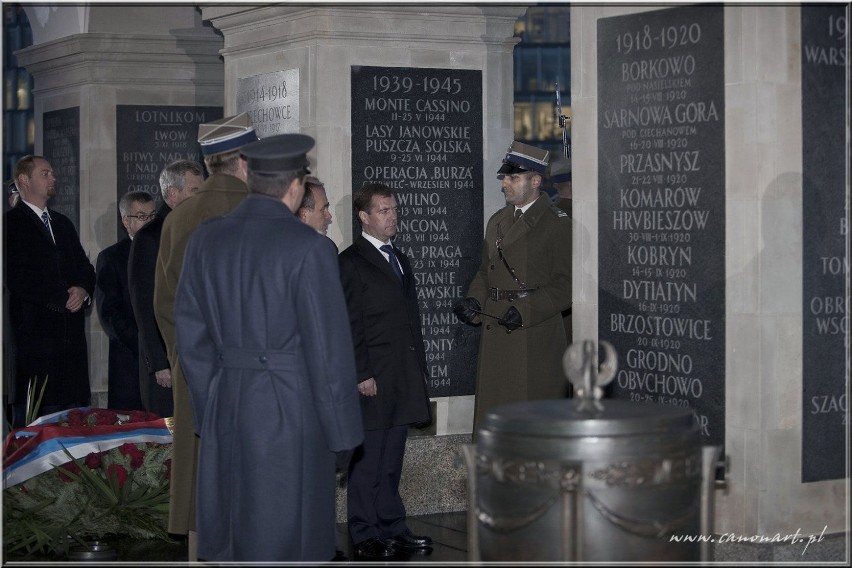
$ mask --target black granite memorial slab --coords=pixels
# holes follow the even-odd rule
[[[597,32],[598,63],[599,339],[611,342],[619,356],[618,372],[610,388],[613,398],[693,408],[705,444],[724,445],[725,420],[725,133],[723,6],[688,6],[599,19]]]
[[[845,478],[848,473],[848,451],[849,305],[848,283],[849,271],[848,228],[849,224],[849,147],[847,137],[848,91],[845,83],[849,69],[848,5],[802,6],[801,11],[802,120],[803,179],[802,184],[803,226],[803,272],[802,441],[802,482]]]
[[[56,210],[69,218],[79,234],[80,230],[80,110],[79,106],[43,113],[43,155],[51,165],[56,180],[55,187],[55,196],[50,199],[48,207]]]
[[[200,148],[197,142],[199,124],[214,121],[223,117],[222,107],[169,106],[147,105],[116,105],[116,143],[117,201],[128,191],[146,191],[154,197],[158,209],[162,203],[159,176],[163,168],[169,163],[178,159],[190,159],[203,164]],[[125,230],[118,219],[118,235],[123,235]]]
[[[458,321],[451,306],[463,296],[480,263],[483,228],[483,141],[482,72],[477,70],[353,66],[351,72],[352,158],[352,190],[368,182],[381,182],[394,189],[399,207],[399,231],[393,243],[412,259],[417,285],[429,374],[429,392],[432,397],[474,394],[479,331]],[[353,238],[361,234],[361,226],[353,213]]]

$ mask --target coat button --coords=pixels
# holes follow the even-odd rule
[[[224,360],[224,354],[222,354],[220,353],[218,357],[219,360],[222,361]]]
[[[263,355],[262,354],[259,358],[259,361],[264,364],[267,362],[267,356]]]
[[[491,324],[487,324],[486,327],[487,330],[491,330]]]

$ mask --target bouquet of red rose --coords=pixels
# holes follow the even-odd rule
[[[57,551],[68,538],[81,542],[109,534],[123,534],[138,538],[159,538],[170,541],[167,530],[171,460],[170,435],[163,420],[152,414],[136,411],[118,411],[99,409],[74,409],[54,417],[52,421],[37,423],[9,434],[3,448],[4,482],[3,508],[4,520],[4,543],[7,553],[23,550],[28,553]]]

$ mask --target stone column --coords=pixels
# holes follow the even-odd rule
[[[116,136],[121,125],[116,124],[116,105],[222,106],[222,67],[218,53],[223,41],[211,28],[202,24],[199,12],[192,6],[160,6],[151,8],[93,5],[83,9],[76,7],[26,7],[33,28],[36,44],[17,53],[20,62],[33,75],[36,130],[35,153],[43,153],[44,114],[60,109],[79,108],[79,229],[81,242],[93,265],[99,252],[125,235],[117,233],[117,173]],[[108,341],[93,308],[87,327],[93,405],[106,405]]]
[[[803,535],[848,531],[848,480],[840,479],[805,483],[801,482],[803,403],[802,399],[802,131],[802,94],[800,6],[724,6],[724,59],[725,145],[724,211],[712,213],[725,215],[725,279],[724,353],[725,420],[724,443],[730,465],[725,488],[716,490],[716,532],[746,536]],[[607,62],[598,60],[597,32],[599,19],[662,8],[626,6],[580,6],[571,9],[573,134],[575,142],[573,163],[575,236],[574,339],[607,339],[607,331],[598,328],[598,267],[613,260],[598,257],[598,187],[599,173],[598,136],[602,118],[599,114],[598,69]],[[805,542],[775,545],[790,550],[785,556],[800,558]],[[848,444],[823,450],[842,453],[848,449]]]
[[[299,76],[299,131],[315,138],[317,144],[310,156],[317,174],[326,184],[334,220],[328,233],[341,250],[352,242],[351,182],[352,144],[350,99],[351,95],[351,66],[403,67],[482,70],[484,179],[474,181],[483,185],[484,219],[505,204],[495,173],[513,136],[513,103],[512,48],[518,40],[513,37],[513,25],[525,8],[517,6],[364,6],[328,5],[306,6],[247,6],[203,5],[201,15],[224,34],[225,92],[225,113],[237,112],[236,96],[239,79],[297,68]],[[436,429],[439,434],[471,433],[473,396],[437,398]]]

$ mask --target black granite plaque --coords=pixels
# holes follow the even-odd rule
[[[801,8],[801,23],[803,192],[803,372],[802,482],[846,478],[848,464],[847,445],[848,418],[849,326],[848,263],[849,191],[847,167],[850,149],[846,140],[848,108],[845,80],[848,72],[848,5],[806,6]]]
[[[190,159],[203,164],[200,148],[197,142],[199,124],[217,120],[223,117],[222,107],[128,105],[116,105],[116,143],[117,201],[128,191],[145,191],[154,196],[158,209],[162,202],[159,180],[160,171],[170,162],[179,159]],[[125,230],[118,219],[118,235],[123,235]]]
[[[432,397],[474,394],[479,330],[460,323],[452,312],[452,305],[463,296],[480,263],[483,228],[483,208],[482,197],[483,159],[482,75],[480,70],[417,68],[396,68],[353,66],[351,79],[352,151],[352,190],[368,182],[382,182],[394,190],[399,208],[399,231],[393,243],[412,259],[417,285],[429,374],[429,392]],[[361,228],[356,215],[353,224],[353,237],[360,235]]]
[[[55,195],[49,202],[48,207],[56,210],[69,218],[79,234],[80,228],[80,174],[80,117],[79,106],[48,112],[43,114],[43,155],[51,165],[56,180],[55,187]]]
[[[598,20],[599,298],[599,336],[615,345],[620,362],[611,390],[613,397],[649,403],[693,408],[705,444],[724,445],[725,403],[725,180],[723,7],[717,6],[671,8]]]

